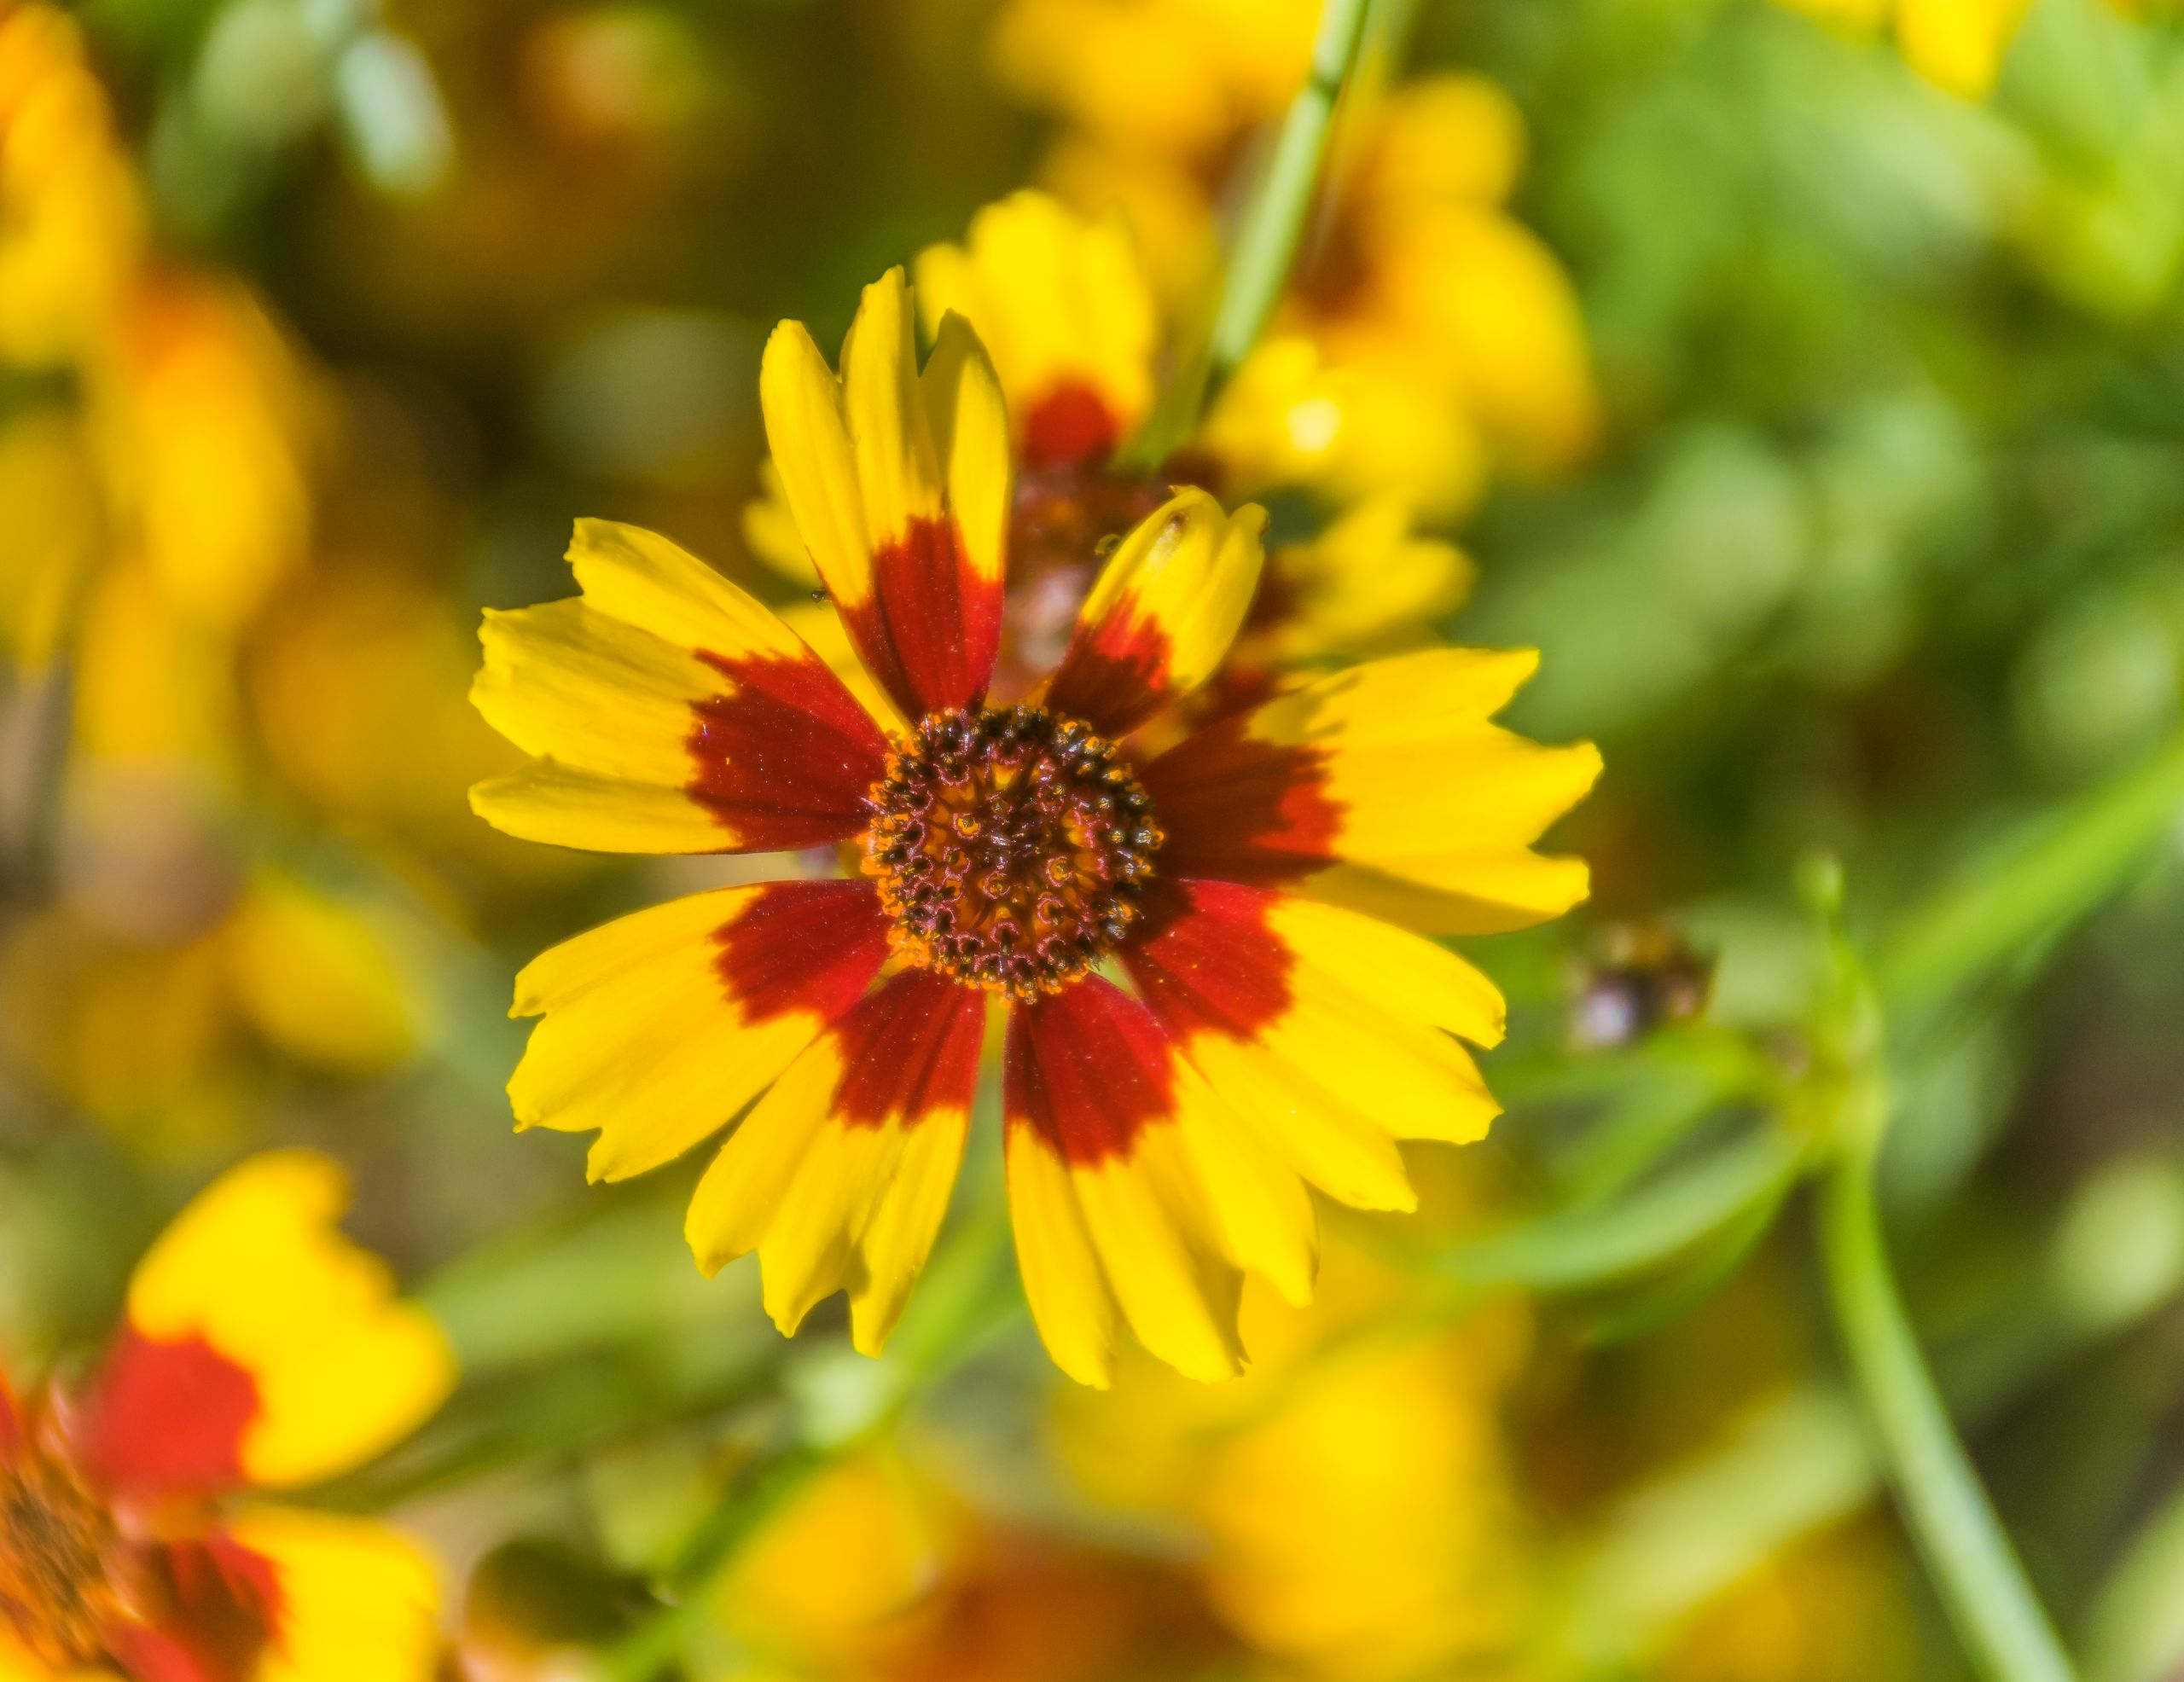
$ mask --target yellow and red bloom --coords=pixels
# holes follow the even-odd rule
[[[179,1217],[138,1266],[122,1324],[96,1372],[80,1388],[55,1384],[20,1401],[0,1378],[0,1679],[13,1682],[125,1677],[134,1682],[410,1682],[432,1673],[436,1592],[430,1566],[408,1541],[375,1522],[248,1501],[249,1495],[317,1482],[391,1447],[437,1407],[453,1380],[452,1355],[433,1321],[394,1296],[383,1264],[344,1241],[334,1227],[346,1194],[338,1168],[305,1152],[255,1157],[216,1183]]]
[[[982,209],[963,242],[929,246],[916,260],[917,296],[930,333],[951,313],[965,318],[987,349],[1007,405],[1014,460],[1006,533],[1010,571],[993,693],[1011,699],[1033,692],[1066,651],[1107,542],[1118,541],[1188,482],[1224,497],[1256,496],[1287,477],[1258,436],[1229,426],[1237,450],[1211,432],[1189,442],[1159,472],[1124,465],[1117,455],[1152,409],[1161,347],[1160,307],[1129,234],[1118,219],[1087,218],[1047,194],[1026,189]],[[1407,500],[1383,491],[1342,512],[1316,539],[1273,548],[1243,629],[1223,661],[1220,689],[1200,694],[1199,710],[1261,698],[1283,672],[1403,646],[1462,599],[1472,564],[1452,543],[1414,534]],[[752,550],[784,574],[808,585],[820,582],[775,473],[745,520]],[[824,612],[791,608],[785,616],[855,684],[856,658]]]
[[[1054,669],[1020,701],[996,700],[1010,536],[1011,443],[1001,382],[967,322],[947,316],[921,370],[909,284],[899,270],[868,288],[836,374],[799,323],[777,329],[761,368],[761,398],[787,508],[882,703],[877,716],[770,611],[665,539],[623,525],[580,521],[570,554],[582,597],[488,618],[477,703],[536,763],[473,792],[482,816],[530,839],[639,853],[839,848],[857,877],[727,888],[638,913],[550,949],[518,977],[515,1012],[543,1017],[509,1088],[520,1125],[597,1131],[592,1174],[620,1179],[688,1151],[750,1105],[695,1193],[687,1231],[703,1267],[757,1250],[770,1313],[791,1331],[819,1300],[846,1289],[857,1347],[880,1348],[937,1234],[962,1151],[990,1006],[1006,1012],[1002,1088],[1008,1186],[1020,1264],[1036,1322],[1060,1366],[1086,1383],[1107,1382],[1122,1327],[1183,1372],[1214,1379],[1240,1368],[1234,1303],[1246,1271],[1297,1301],[1310,1294],[1315,1229],[1304,1181],[1365,1207],[1411,1206],[1397,1138],[1477,1139],[1496,1110],[1462,1041],[1490,1046],[1502,1035],[1502,1001],[1483,975],[1421,935],[1514,928],[1560,914],[1585,893],[1585,866],[1531,848],[1598,773],[1592,747],[1542,748],[1489,722],[1533,668],[1533,655],[1438,648],[1334,674],[1153,751],[1140,728],[1212,679],[1247,615],[1263,566],[1258,509],[1228,513],[1203,490],[1176,490],[1113,548]]]

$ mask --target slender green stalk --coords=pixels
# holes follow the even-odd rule
[[[1225,286],[1211,334],[1208,360],[1217,380],[1234,368],[1252,349],[1270,314],[1289,272],[1304,227],[1339,95],[1358,61],[1368,0],[1325,0],[1307,78],[1289,107],[1264,177],[1240,222]]]
[[[1292,265],[1319,177],[1337,106],[1359,62],[1371,0],[1324,0],[1307,78],[1286,113],[1272,154],[1240,219],[1210,333],[1201,352],[1170,387],[1156,410],[1124,453],[1126,461],[1156,467],[1179,447],[1196,424],[1210,390],[1242,362],[1266,325]]]
[[[1833,1303],[1852,1373],[1906,1517],[1959,1630],[1983,1676],[1991,1682],[2072,1682],[2074,1672],[1947,1416],[1903,1308],[1884,1244],[1868,1151],[1844,1150],[1822,1180],[1820,1193],[1821,1241]]]

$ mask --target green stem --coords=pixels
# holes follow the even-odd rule
[[[1308,214],[1339,98],[1359,58],[1368,0],[1325,0],[1306,81],[1289,107],[1265,176],[1240,223],[1225,285],[1211,334],[1208,357],[1214,378],[1223,377],[1241,362],[1263,328],[1290,270]]]
[[[1845,1151],[1821,1181],[1819,1232],[1831,1296],[1852,1373],[1909,1525],[1980,1673],[1991,1682],[2071,1682],[2075,1673],[1947,1416],[1900,1299],[1883,1238],[1868,1152]]]
[[[1317,183],[1337,105],[1359,61],[1371,0],[1325,0],[1305,83],[1289,105],[1269,162],[1240,218],[1205,346],[1173,385],[1122,456],[1130,464],[1156,468],[1179,447],[1196,425],[1210,391],[1240,364],[1256,342],[1272,312],[1294,260]]]

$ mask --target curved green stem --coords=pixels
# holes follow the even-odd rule
[[[1339,98],[1360,56],[1368,0],[1326,0],[1320,20],[1308,76],[1288,110],[1265,175],[1240,223],[1225,285],[1211,334],[1208,358],[1216,380],[1231,371],[1250,351],[1270,315],[1289,271],[1304,226]]]
[[[1324,0],[1306,81],[1289,105],[1271,156],[1240,218],[1210,333],[1202,351],[1165,394],[1159,406],[1124,452],[1124,459],[1141,467],[1157,467],[1179,447],[1196,424],[1210,390],[1243,362],[1265,326],[1291,270],[1311,205],[1339,97],[1359,63],[1371,0]]]
[[[1884,1244],[1868,1152],[1847,1150],[1827,1173],[1820,1189],[1820,1234],[1831,1297],[1852,1373],[1908,1522],[1978,1671],[1991,1682],[2073,1682],[2074,1672],[1949,1419],[1902,1303]]]

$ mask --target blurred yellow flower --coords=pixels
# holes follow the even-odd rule
[[[266,1494],[306,1486],[363,1463],[407,1436],[434,1412],[455,1383],[453,1352],[435,1321],[398,1295],[386,1264],[346,1241],[335,1225],[348,1198],[345,1177],[330,1160],[293,1151],[252,1158],[211,1186],[160,1237],[131,1277],[124,1316],[102,1360],[80,1384],[53,1384],[20,1399],[0,1378],[0,1675],[13,1682],[64,1682],[116,1673],[136,1679],[254,1676],[277,1682],[335,1677],[426,1682],[438,1654],[434,1568],[416,1546],[384,1523],[266,1504]]]
[[[261,872],[248,883],[224,932],[233,994],[239,1008],[269,1043],[304,1064],[333,1073],[356,1076],[376,1073],[402,1060],[415,1041],[410,1003],[381,932],[357,911],[279,873]]]
[[[1322,1314],[1309,1323],[1260,1293],[1247,1294],[1246,1321],[1256,1359],[1252,1374],[1217,1391],[1189,1387],[1141,1366],[1107,1395],[1072,1392],[1060,1397],[1061,1452],[1095,1497],[1184,1520],[1204,1539],[1203,1576],[1212,1606],[1248,1644],[1312,1677],[1380,1682],[1428,1674],[1516,1675],[1538,1605],[1542,1557],[1516,1495],[1516,1471],[1499,1418],[1500,1398],[1527,1347],[1525,1315],[1514,1303],[1484,1313],[1454,1331],[1405,1330],[1399,1317],[1403,1282],[1350,1245],[1330,1242],[1323,1256]]]
[[[1534,474],[1567,468],[1592,445],[1600,422],[1577,294],[1550,251],[1503,208],[1523,160],[1522,119],[1505,94],[1480,78],[1443,74],[1416,80],[1360,105],[1355,133],[1330,188],[1331,211],[1301,266],[1270,334],[1223,392],[1206,429],[1213,446],[1251,478],[1299,478],[1346,497],[1397,492],[1437,519],[1459,515],[1478,497],[1490,463]]]
[[[1319,9],[1317,0],[1009,0],[997,22],[994,44],[996,63],[1005,82],[1027,101],[1048,107],[1103,145],[1140,156],[1176,155],[1192,164],[1212,166],[1240,132],[1280,111],[1304,78]]]
[[[894,1453],[877,1447],[849,1456],[822,1473],[766,1522],[715,1592],[716,1615],[752,1652],[757,1675],[839,1673],[900,1639],[890,1623],[912,1610],[938,1584],[956,1538],[955,1516],[940,1492],[923,1483]]]
[[[74,748],[81,760],[161,766],[206,790],[222,786],[236,774],[240,759],[238,701],[232,641],[200,622],[176,612],[160,578],[140,556],[109,554],[85,594],[76,635]]]
[[[357,1078],[385,1071],[411,1052],[418,1009],[394,960],[386,931],[362,912],[281,873],[261,871],[234,884],[206,861],[171,847],[112,861],[112,870],[82,882],[76,898],[13,926],[0,948],[0,1002],[7,1019],[3,1045],[10,1064],[71,1107],[151,1150],[194,1149],[232,1137],[266,1077],[268,1055],[320,1073]],[[118,926],[131,900],[165,892],[164,914],[186,916],[191,900],[202,906],[195,919],[170,928]],[[159,880],[131,884],[119,877],[126,870],[166,872]],[[86,856],[102,844],[84,837]]]
[[[737,1644],[737,1658],[708,1673],[717,1682],[1101,1682],[1150,1673],[1197,1675],[1205,1665],[1234,1666],[1243,1656],[1206,1607],[1200,1581],[1187,1565],[1101,1546],[1061,1526],[1039,1529],[979,1508],[956,1482],[891,1441],[855,1452],[821,1472],[760,1527],[714,1597],[716,1619]]]
[[[1505,94],[1479,77],[1438,73],[1384,89],[1369,78],[1351,90],[1330,168],[1323,212],[1270,339],[1229,386],[1205,434],[1246,485],[1302,481],[1345,498],[1393,492],[1437,519],[1459,516],[1478,498],[1492,463],[1532,473],[1566,467],[1593,444],[1600,421],[1576,292],[1549,250],[1507,212],[1507,200],[1523,167],[1523,121]],[[1005,81],[1064,123],[1045,174],[1054,189],[1088,210],[1118,212],[1132,225],[1165,295],[1183,301],[1199,296],[1211,273],[1217,220],[1252,130],[1278,113],[1303,79],[1316,5],[1252,7],[1249,19],[1223,3],[1121,3],[1119,0],[1013,0],[996,25],[996,54]],[[1165,92],[1168,75],[1190,80],[1192,96]]]
[[[131,293],[107,380],[95,386],[92,412],[125,536],[141,552],[174,609],[212,629],[232,632],[247,624],[280,579],[304,562],[310,536],[311,402],[301,363],[262,305],[241,285],[206,276],[172,273],[148,277]]]
[[[0,3],[0,358],[41,366],[84,359],[99,349],[139,254],[142,212],[131,165],[114,133],[106,93],[88,67],[77,22],[56,6]]]
[[[1903,1682],[1922,1673],[1917,1616],[1904,1590],[1903,1561],[1882,1523],[1870,1517],[1850,1522],[1800,1541],[1699,1610],[1683,1627],[1659,1664],[1664,1682],[1833,1682],[1852,1676],[1862,1682]]]
[[[1776,0],[1778,3],[1852,34],[1872,35],[1889,29],[1905,62],[1920,76],[1948,92],[1972,100],[1990,93],[2000,77],[2003,62],[2030,8],[2030,0]],[[2135,14],[2146,9],[2140,0],[2107,0],[2117,11]]]

